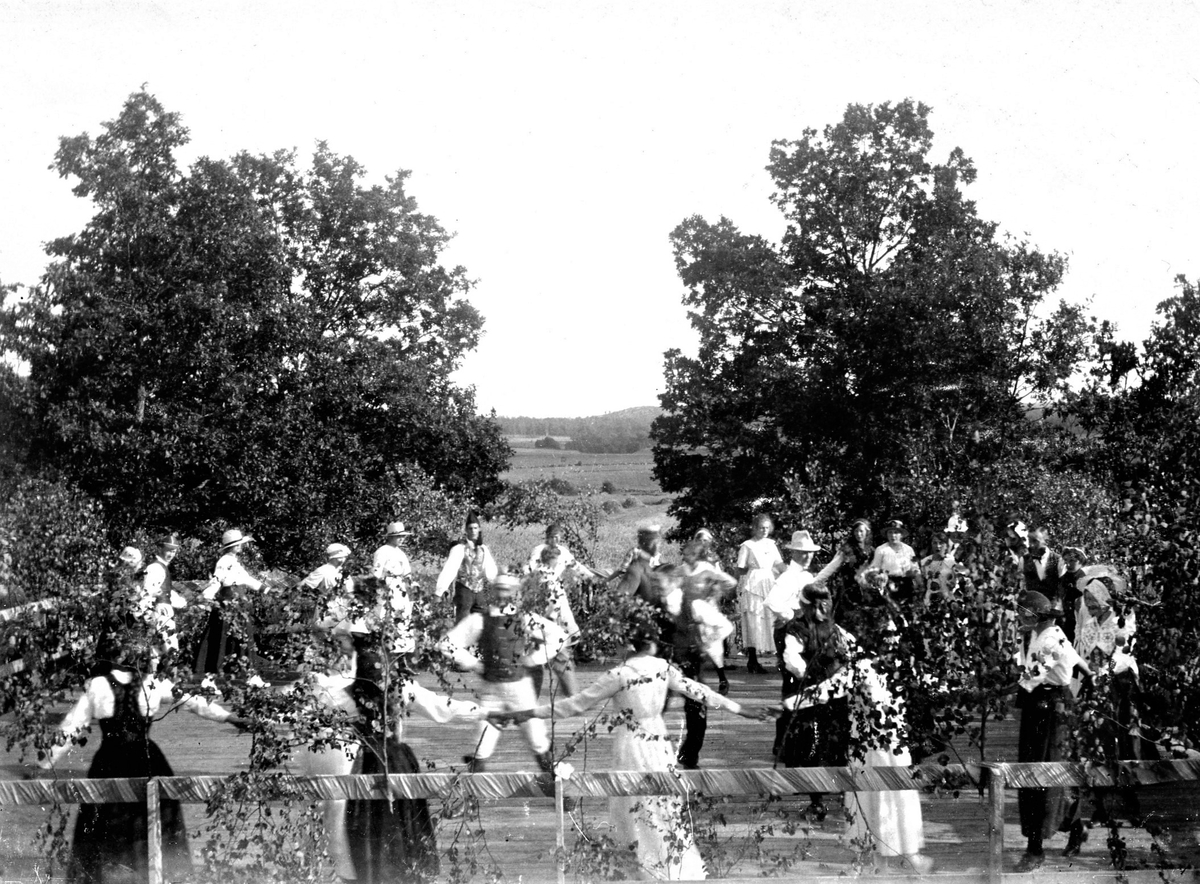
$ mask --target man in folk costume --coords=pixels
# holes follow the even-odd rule
[[[482,611],[484,607],[483,595],[487,585],[497,577],[499,571],[490,551],[483,542],[481,522],[473,511],[468,513],[465,521],[463,538],[451,550],[436,582],[435,595],[441,599],[454,587],[455,622],[460,622],[472,612]]]
[[[847,678],[855,650],[854,637],[833,622],[830,593],[828,589],[810,584],[801,590],[796,614],[788,623],[784,634],[783,664],[793,678],[793,693],[784,699],[786,723],[777,760],[788,767],[845,766],[848,760],[849,706],[846,694]],[[823,820],[827,812],[821,792],[810,794],[810,805],[804,813],[817,820]]]
[[[387,524],[384,544],[374,552],[372,571],[373,576],[383,581],[390,593],[392,613],[397,629],[397,644],[395,650],[400,653],[409,654],[416,650],[415,638],[412,631],[413,600],[412,595],[412,568],[408,557],[402,548],[403,539],[411,535],[401,520]]]
[[[821,549],[805,529],[793,533],[791,540],[784,548],[789,552],[790,561],[786,569],[776,577],[763,605],[775,616],[774,640],[782,676],[781,700],[791,696],[798,691],[797,679],[784,663],[785,640],[788,626],[804,603],[803,592],[808,587],[824,588],[830,578],[842,565],[844,558],[840,552],[816,575],[809,570],[814,554]],[[785,715],[776,720],[776,735],[773,747],[773,755],[778,755],[788,721]]]
[[[1049,599],[1039,592],[1024,592],[1017,602],[1019,637],[1015,660],[1018,670],[1017,705],[1020,710],[1018,762],[1063,761],[1067,722],[1067,710],[1073,701],[1069,687],[1074,676],[1090,682],[1091,670],[1055,623],[1056,613]],[[1022,832],[1027,839],[1026,852],[1016,870],[1026,872],[1038,868],[1044,862],[1043,841],[1060,829],[1072,832],[1066,850],[1077,852],[1084,831],[1078,820],[1067,819],[1071,799],[1065,788],[1025,788],[1018,790],[1018,806]]]
[[[1022,558],[1022,571],[1025,591],[1040,593],[1050,599],[1052,605],[1057,611],[1062,611],[1062,600],[1060,596],[1060,580],[1063,570],[1062,562],[1058,553],[1048,547],[1049,533],[1047,527],[1038,527],[1028,534],[1028,549]]]
[[[492,582],[484,610],[471,613],[455,625],[438,644],[439,651],[461,670],[479,673],[483,680],[480,705],[490,712],[514,712],[531,708],[537,704],[536,688],[532,673],[544,666],[567,648],[567,637],[559,627],[545,618],[520,610],[521,580],[508,574],[499,576]],[[550,742],[543,720],[530,718],[519,726],[543,773],[552,776],[554,765]],[[484,720],[480,725],[474,754],[463,757],[472,772],[484,772],[488,759],[495,753],[500,731]],[[548,794],[553,794],[553,783],[549,776],[543,785]]]
[[[138,610],[159,636],[162,650],[178,652],[179,647],[174,611],[187,607],[186,599],[173,589],[173,582],[170,567],[180,548],[180,544],[177,535],[171,534],[160,538],[156,543],[157,550],[155,559],[146,566],[142,578],[142,592]]]
[[[624,595],[635,594],[642,574],[651,572],[662,563],[660,552],[661,536],[661,526],[657,524],[646,524],[638,528],[636,545],[627,552],[619,566],[613,571],[612,578],[619,578],[618,592]]]

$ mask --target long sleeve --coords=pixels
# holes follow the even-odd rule
[[[401,690],[402,701],[405,709],[437,723],[442,724],[457,720],[479,720],[486,716],[486,711],[474,702],[458,700],[436,693],[423,687],[414,680],[408,679]]]
[[[813,582],[813,575],[797,566],[789,565],[788,569],[776,578],[764,602],[764,606],[782,620],[790,620],[794,615],[796,607],[799,603],[799,596],[804,587]]]
[[[840,568],[845,560],[842,552],[839,551],[828,564],[821,569],[814,577],[813,584],[817,586],[824,586],[828,581]]]
[[[214,570],[214,576],[219,582],[220,586],[226,587],[231,586],[245,586],[253,590],[260,590],[264,583],[251,575],[233,555],[227,554],[219,559]]]
[[[465,550],[463,544],[456,544],[451,550],[444,565],[437,579],[435,589],[435,595],[440,598],[446,594],[452,586],[461,566]]]
[[[469,650],[478,643],[483,627],[483,619],[480,614],[474,613],[469,615],[453,627],[438,643],[437,647],[440,653],[461,669],[468,671],[482,671],[483,663]]]
[[[552,704],[543,704],[532,709],[535,718],[564,718],[580,715],[615,695],[623,688],[623,682],[618,670],[609,670],[602,675],[586,689],[568,698],[559,698]]]
[[[96,715],[96,710],[90,683],[62,722],[59,729],[66,738],[65,742],[52,748],[49,757],[40,762],[42,769],[50,769],[73,748],[75,738],[90,726]],[[103,689],[107,689],[106,683]]]
[[[742,710],[741,705],[722,696],[700,683],[684,676],[678,668],[673,665],[666,669],[669,689],[702,703],[709,708],[721,708],[739,714]]]

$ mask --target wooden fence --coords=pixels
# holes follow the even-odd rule
[[[736,796],[785,795],[814,792],[860,792],[917,789],[963,775],[983,784],[988,808],[988,882],[999,884],[1003,873],[1005,789],[1070,786],[1133,788],[1168,783],[1196,783],[1200,778],[1200,759],[1119,763],[1104,767],[1075,763],[995,763],[956,765],[923,764],[908,768],[869,768],[734,769],[660,772],[618,771],[574,774],[569,780],[557,780],[555,796],[559,856],[565,846],[564,797],[587,797],[700,794]],[[216,775],[146,779],[67,779],[0,782],[0,805],[32,805],[147,801],[149,822],[149,884],[162,884],[160,800],[168,797],[187,803],[201,803],[213,796],[225,779]],[[306,799],[369,799],[438,797],[457,787],[463,794],[490,800],[544,796],[537,775],[532,773],[424,774],[299,777],[295,780]],[[1128,873],[1113,873],[1113,880],[1131,880]],[[1196,806],[1200,806],[1200,786],[1188,786],[1196,791]],[[565,869],[560,864],[557,880],[564,881]],[[1156,880],[1167,881],[1168,875],[1155,873]]]

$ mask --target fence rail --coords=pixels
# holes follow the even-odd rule
[[[1076,763],[992,763],[957,765],[922,764],[909,768],[850,768],[742,769],[656,772],[633,771],[581,772],[556,783],[555,797],[559,847],[564,846],[564,798],[690,794],[749,796],[818,792],[861,792],[921,789],[937,783],[979,783],[986,794],[988,810],[988,881],[1001,881],[1004,844],[1005,789],[1072,786],[1128,788],[1173,783],[1194,783],[1200,780],[1200,759],[1181,760],[1117,762],[1107,767]],[[205,802],[229,779],[223,775],[151,778],[0,781],[0,805],[148,802],[150,865],[149,884],[162,884],[160,829],[158,825],[158,801],[167,797],[189,803]],[[424,798],[446,795],[453,787],[481,799],[503,799],[544,796],[539,776],[532,773],[416,774],[295,777],[294,782],[304,797],[316,800],[351,799]]]

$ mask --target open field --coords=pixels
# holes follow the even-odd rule
[[[580,451],[515,448],[510,469],[501,477],[512,482],[558,478],[569,482],[580,490],[598,490],[606,480],[613,483],[619,496],[632,495],[642,497],[662,496],[662,491],[652,477],[653,460],[651,450],[645,450],[630,454],[585,454]]]
[[[808,881],[860,874],[846,837],[846,821],[839,802],[833,801],[825,822],[801,821],[793,832],[786,831],[778,812],[794,815],[807,803],[807,797],[784,795],[767,810],[755,799],[733,799],[711,811],[697,810],[693,821],[702,828],[711,823],[718,837],[707,849],[729,866],[725,872],[746,879],[772,873],[772,858],[789,856],[795,861],[786,872],[776,869],[777,880]],[[437,823],[440,849],[468,844],[485,863],[497,866],[505,882],[553,882],[556,825],[550,799],[515,799],[483,802],[477,827],[455,818]],[[935,859],[935,873],[954,881],[983,878],[988,847],[986,805],[973,788],[953,795],[921,795],[928,855]],[[155,726],[154,736],[180,775],[232,773],[244,769],[248,742],[231,728],[185,715],[172,715]],[[701,765],[707,769],[771,767],[770,733],[762,724],[720,712],[712,713]],[[31,844],[36,827],[46,824],[44,808],[0,808],[0,876],[7,881],[46,881],[45,868]],[[461,767],[460,756],[471,749],[475,728],[469,724],[436,725],[415,719],[405,725],[405,738],[422,762],[439,771]],[[1062,859],[1063,835],[1047,843],[1047,866],[1035,876],[1005,875],[1011,881],[1053,881],[1060,872],[1101,873],[1108,865],[1103,829],[1094,829],[1079,858]],[[1196,791],[1188,792],[1164,786],[1160,803],[1191,819],[1193,824],[1177,829],[1171,842],[1170,859],[1195,863],[1200,857],[1196,844]],[[742,668],[730,672],[731,698],[756,706],[778,702],[778,677],[748,675]],[[567,823],[566,848],[606,831],[606,802],[586,798]],[[586,738],[570,760],[577,769],[597,771],[611,769],[611,742],[601,727],[599,736]],[[528,770],[532,761],[517,731],[506,731],[491,769],[498,772]],[[1008,791],[1005,810],[1006,872],[1020,859],[1023,844],[1017,819],[1016,792]],[[989,760],[1015,760],[1016,723],[1007,721],[993,725]],[[1144,830],[1123,828],[1132,865],[1154,864],[1156,857]],[[63,775],[83,776],[96,740],[64,761]],[[577,717],[556,722],[555,742],[560,748],[587,723]],[[0,755],[0,779],[19,779],[25,770],[12,755]],[[205,826],[202,806],[187,806],[188,830],[199,835]],[[683,720],[681,705],[676,699],[666,715],[672,734],[678,738]],[[567,882],[590,882],[598,878],[576,867],[567,872]],[[579,673],[584,687],[596,678],[603,668],[586,664]],[[471,694],[476,684],[464,681],[455,695]],[[449,874],[449,863],[443,859],[443,878]],[[977,757],[963,746],[965,759]],[[727,824],[714,821],[718,811]],[[194,852],[202,838],[192,838]],[[489,880],[481,871],[474,880]],[[881,879],[867,870],[869,880]],[[1179,880],[1176,873],[1162,881]]]

